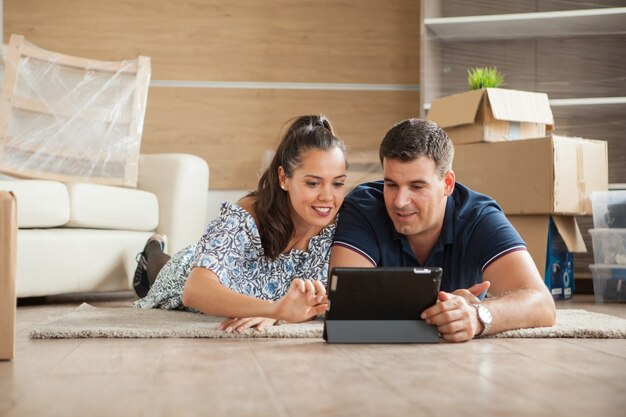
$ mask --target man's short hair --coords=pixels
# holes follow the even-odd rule
[[[443,129],[433,122],[421,119],[412,118],[400,122],[394,125],[386,134],[379,148],[379,154],[381,165],[385,158],[409,162],[423,156],[430,158],[434,161],[441,177],[448,171],[452,169],[452,163],[454,155],[454,147],[451,140]]]

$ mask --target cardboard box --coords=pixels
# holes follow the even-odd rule
[[[427,115],[428,120],[434,121],[447,132],[455,145],[480,142],[497,142],[542,137],[553,130],[554,121],[547,94],[542,93],[494,88],[475,90],[440,98],[433,101]]]
[[[17,227],[16,202],[14,196],[9,192],[1,191],[0,194],[0,360],[9,360],[13,359],[15,350],[15,325],[16,303],[15,278],[16,274],[16,253]]]
[[[601,141],[552,135],[548,137],[510,142],[470,144],[455,147],[455,155],[453,166],[458,181],[474,190],[488,195],[498,202],[506,214],[547,214],[586,215],[591,214],[592,208],[589,196],[592,191],[604,191],[608,189],[608,159],[607,142]]]
[[[506,216],[520,234],[526,243],[528,250],[552,295],[555,300],[571,298],[574,288],[574,270],[573,253],[586,252],[586,246],[574,216],[531,215],[529,216]]]

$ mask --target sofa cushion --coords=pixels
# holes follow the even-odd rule
[[[17,205],[17,219],[19,228],[47,228],[63,226],[70,219],[70,207],[68,191],[64,184],[55,181],[39,180],[23,180],[0,180],[0,190],[7,191],[12,191],[16,197]]]
[[[158,199],[153,193],[140,190],[95,184],[79,183],[66,184],[69,193],[70,209],[70,218],[65,227],[109,229],[139,231],[154,231],[158,225],[159,217]]]
[[[135,260],[137,253],[141,251],[152,232],[86,229],[56,228],[54,229],[27,229],[19,231],[17,237],[17,253],[16,290],[18,297],[31,297],[58,294],[82,292],[116,291],[132,289],[133,272],[137,264]]]

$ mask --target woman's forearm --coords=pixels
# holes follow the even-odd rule
[[[233,291],[227,288],[220,283],[218,277],[213,272],[203,268],[197,267],[192,270],[184,287],[183,292],[183,304],[187,307],[193,308],[209,315],[238,318],[247,317],[265,317],[277,319],[275,310],[273,302],[254,298]]]

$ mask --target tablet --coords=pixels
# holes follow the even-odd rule
[[[421,312],[436,303],[441,282],[442,268],[381,267],[379,268],[333,268],[328,281],[328,305],[325,318],[324,338],[329,342],[335,341],[340,343],[377,342],[389,343],[400,342],[418,342],[423,341],[434,342],[438,340],[435,326],[427,326],[420,318]]]
[[[365,319],[384,320],[419,319],[422,311],[435,304],[440,286],[442,272],[441,268],[405,268],[380,267],[382,268],[334,268],[331,273],[327,288],[328,304],[326,315],[326,319],[339,319],[350,320]]]

